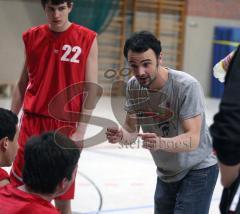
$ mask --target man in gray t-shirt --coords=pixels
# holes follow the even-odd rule
[[[213,190],[215,186],[218,174],[217,162],[215,157],[212,153],[212,146],[211,141],[206,123],[204,105],[204,97],[200,85],[196,79],[186,73],[162,67],[161,43],[155,36],[148,32],[143,31],[134,34],[126,41],[124,49],[124,54],[127,59],[133,74],[127,85],[125,110],[127,111],[126,119],[123,128],[119,129],[115,128],[108,128],[106,134],[107,138],[110,143],[118,143],[129,144],[133,143],[138,135],[143,139],[143,148],[149,149],[156,164],[158,177],[155,195],[155,214],[170,214],[174,213],[179,214],[206,214],[208,213]],[[140,125],[143,131],[143,134],[138,134]]]

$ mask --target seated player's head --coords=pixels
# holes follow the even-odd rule
[[[14,113],[9,110],[1,108],[0,109],[0,166],[10,166],[12,163],[15,157],[18,147],[17,141],[18,135],[18,128],[17,123],[18,125],[18,117]]]
[[[29,139],[26,144],[24,154],[24,162],[25,162],[23,170],[23,181],[29,191],[45,195],[50,195],[55,197],[60,195],[66,192],[74,180],[77,169],[77,165],[80,155],[80,151],[74,143],[74,142],[64,135],[60,134],[56,132],[46,132],[39,136],[34,136]]]

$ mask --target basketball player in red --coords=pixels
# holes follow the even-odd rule
[[[46,132],[39,136],[34,136],[27,140],[24,152],[24,158],[25,162],[23,170],[23,177],[24,185],[17,187],[10,184],[0,189],[0,213],[5,214],[61,214],[51,203],[51,200],[57,196],[61,195],[66,192],[72,183],[77,170],[77,165],[80,155],[80,151],[77,147],[74,142],[64,135],[56,132]],[[71,147],[76,149],[62,149],[63,147],[67,148]],[[38,154],[42,154],[41,158]]]
[[[3,169],[1,167],[10,167],[16,155],[18,146],[17,144],[18,134],[19,133],[18,128],[18,120],[17,115],[7,109],[1,108],[0,107],[0,188],[4,186],[9,183],[9,176],[7,172]]]
[[[72,0],[41,0],[48,22],[48,24],[33,27],[23,33],[23,39],[25,46],[25,64],[21,75],[14,92],[11,106],[11,110],[17,114],[23,107],[23,113],[18,143],[19,149],[13,165],[10,177],[11,181],[17,185],[22,185],[23,152],[25,144],[28,138],[33,135],[37,135],[45,131],[55,130],[65,126],[72,127],[67,133],[73,140],[78,139],[82,140],[86,129],[86,123],[81,122],[84,116],[80,116],[79,122],[73,121],[69,118],[66,118],[66,114],[70,112],[80,112],[83,114],[91,114],[91,110],[82,108],[83,96],[79,96],[71,97],[71,93],[63,93],[68,87],[85,82],[97,83],[97,44],[96,33],[82,26],[69,22],[69,14],[72,10],[73,4]],[[67,193],[55,200],[56,207],[64,214],[71,214],[71,200],[74,196],[74,183]],[[49,112],[49,104],[60,94],[62,94],[60,103],[52,110],[57,112]],[[57,115],[57,117],[51,115]]]

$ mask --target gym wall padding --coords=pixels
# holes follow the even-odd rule
[[[74,0],[74,6],[72,11],[70,15],[70,20],[74,22],[87,27],[95,31],[99,34],[104,31],[110,22],[117,11],[119,7],[119,0]]]

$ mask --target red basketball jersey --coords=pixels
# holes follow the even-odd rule
[[[94,39],[96,37],[96,33],[82,26],[72,23],[70,27],[64,32],[59,33],[53,32],[49,29],[48,25],[43,25],[36,27],[34,27],[23,33],[23,40],[25,45],[27,69],[29,77],[29,81],[25,95],[24,102],[24,111],[40,115],[49,116],[48,106],[51,100],[57,95],[61,95],[61,103],[58,104],[58,108],[64,108],[65,111],[74,112],[81,112],[82,96],[79,96],[70,102],[72,93],[64,93],[69,86],[83,82],[85,78],[86,63],[88,55]],[[64,118],[64,115],[59,115],[57,119]]]
[[[45,213],[50,214],[60,214],[60,213],[51,203],[36,195],[27,193],[16,188],[11,185],[6,185],[6,186],[0,189],[0,213],[7,214],[29,214],[27,213],[41,214]]]

